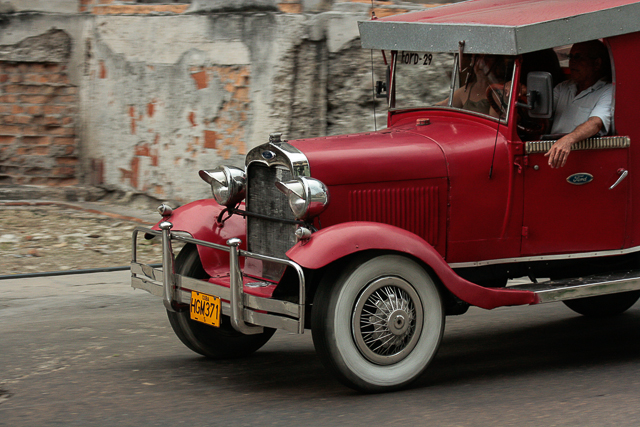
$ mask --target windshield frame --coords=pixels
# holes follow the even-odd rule
[[[425,110],[429,109],[446,110],[451,110],[492,120],[506,126],[510,119],[513,90],[510,90],[509,96],[507,100],[504,117],[498,117],[453,106],[453,94],[458,86],[458,82],[460,74],[460,53],[454,53],[453,69],[451,75],[448,101],[448,105],[416,105],[400,107],[396,107],[396,92],[397,88],[396,81],[396,73],[398,66],[398,58],[401,52],[396,50],[391,50],[391,66],[389,82],[388,101],[388,108],[389,114],[407,111]],[[514,60],[514,64],[510,80],[506,80],[505,84],[510,81],[513,88],[519,64],[517,56],[513,56]]]

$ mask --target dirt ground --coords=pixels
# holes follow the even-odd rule
[[[131,239],[133,228],[141,223],[116,219],[98,214],[57,206],[0,206],[0,275],[125,266],[131,262]],[[161,247],[159,239],[147,240],[140,236],[138,250],[139,258],[145,262],[154,263],[161,263]]]

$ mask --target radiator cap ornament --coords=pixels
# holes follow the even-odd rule
[[[282,134],[281,132],[277,132],[275,133],[271,133],[269,136],[269,142],[271,143],[278,144],[282,142]]]

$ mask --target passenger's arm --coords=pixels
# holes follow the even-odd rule
[[[595,135],[603,128],[603,123],[602,118],[595,116],[589,118],[586,122],[578,126],[575,130],[556,141],[549,151],[544,155],[549,157],[548,164],[553,168],[563,167],[565,165],[573,144]]]

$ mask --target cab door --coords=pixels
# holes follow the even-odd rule
[[[558,169],[552,169],[548,164],[548,158],[544,156],[554,141],[527,142],[524,172],[524,208],[521,251],[522,255],[564,254],[618,249],[623,248],[628,217],[629,181],[626,177],[629,159],[629,137],[603,137],[589,139],[578,144],[571,153],[565,166]]]

